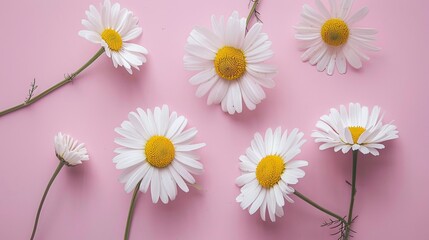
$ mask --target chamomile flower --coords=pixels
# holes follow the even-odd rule
[[[370,114],[368,107],[362,106],[358,103],[350,103],[348,113],[345,106],[341,105],[339,110],[332,108],[330,111],[329,115],[323,115],[317,123],[316,126],[319,130],[314,131],[311,136],[315,138],[315,142],[323,143],[320,147],[320,151],[329,148],[334,148],[335,153],[341,149],[343,153],[347,153],[351,148],[353,151],[358,150],[364,154],[370,153],[376,156],[379,155],[379,149],[384,149],[382,142],[398,138],[398,132],[393,124],[383,124],[380,115],[380,107],[374,106]]]
[[[121,138],[116,138],[115,142],[122,146],[114,151],[118,154],[114,157],[113,162],[116,163],[116,168],[125,170],[118,180],[125,184],[125,190],[128,194],[138,185],[140,191],[147,192],[150,186],[151,194],[153,203],[157,203],[160,198],[163,203],[168,203],[169,200],[174,200],[177,194],[177,185],[183,192],[188,192],[189,189],[186,183],[194,184],[195,180],[191,173],[198,174],[202,172],[204,166],[198,161],[198,157],[192,151],[205,147],[204,143],[193,144],[191,142],[198,132],[195,128],[184,130],[187,125],[187,119],[183,116],[178,116],[176,112],[172,112],[171,115],[167,105],[163,105],[162,108],[156,107],[153,111],[149,109],[146,111],[138,108],[136,112],[130,112],[127,121],[122,122],[121,126],[114,130],[123,137]]]
[[[92,42],[100,44],[104,49],[108,57],[111,58],[115,67],[122,66],[131,74],[132,74],[131,66],[138,70],[140,66],[147,61],[145,55],[149,53],[145,48],[137,44],[128,42],[138,37],[142,32],[142,28],[137,25],[138,21],[137,17],[134,16],[132,12],[125,8],[120,8],[119,2],[111,5],[110,0],[105,0],[99,10],[91,4],[88,11],[86,11],[87,19],[83,19],[82,24],[88,29],[79,31],[79,35]]]
[[[249,110],[255,110],[257,104],[261,102],[266,96],[262,87],[270,88],[274,87],[275,83],[272,79],[276,71],[275,67],[264,64],[264,61],[272,57],[271,42],[268,38],[268,35],[262,32],[262,23],[255,23],[246,34],[246,22],[245,18],[239,18],[238,12],[234,11],[224,25],[224,20],[223,16],[218,19],[212,15],[212,31],[199,27],[194,28],[191,32],[185,47],[184,65],[187,70],[201,71],[188,80],[193,85],[198,85],[196,93],[197,97],[201,97],[208,94],[207,105],[220,104],[223,111],[230,114],[241,113],[243,108],[243,101]]]
[[[353,14],[351,12],[353,0],[330,0],[330,9],[329,11],[320,0],[315,0],[318,11],[306,4],[303,7],[301,23],[295,27],[296,31],[295,37],[304,42],[305,53],[300,57],[304,61],[308,61],[312,65],[317,65],[317,71],[326,71],[328,75],[332,75],[336,66],[340,74],[346,73],[347,62],[353,67],[357,69],[362,68],[362,60],[369,60],[369,58],[362,50],[376,51],[380,49],[371,44],[375,39],[376,29],[368,28],[355,27],[354,24],[364,18],[368,12],[368,8],[364,7]]]
[[[40,202],[35,219],[31,236],[29,240],[33,240],[35,237],[42,209],[46,198],[50,189],[56,178],[64,166],[70,167],[78,165],[85,161],[89,159],[88,153],[86,148],[83,143],[79,143],[70,136],[59,132],[54,138],[55,154],[59,161],[58,165],[46,187],[46,188]]]
[[[266,129],[265,140],[260,133],[256,133],[250,147],[246,151],[245,155],[240,156],[240,168],[243,174],[236,179],[236,184],[241,187],[241,192],[236,199],[240,204],[243,210],[249,208],[249,213],[254,214],[259,208],[261,217],[265,222],[265,218],[267,209],[270,220],[274,222],[276,218],[284,215],[283,207],[285,203],[284,199],[292,203],[294,202],[288,195],[294,193],[294,189],[290,185],[296,184],[299,178],[304,177],[305,173],[300,167],[307,166],[309,162],[302,160],[294,160],[295,156],[301,152],[300,148],[306,140],[302,139],[303,133],[295,129],[288,134],[286,130],[283,134],[279,126],[273,133],[272,128]]]
[[[68,166],[72,166],[80,164],[84,161],[89,159],[88,153],[86,148],[83,143],[79,143],[70,136],[59,132],[54,138],[54,143],[56,155],[58,159]]]

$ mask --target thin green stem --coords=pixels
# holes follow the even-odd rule
[[[42,198],[37,212],[35,221],[32,233],[30,240],[33,240],[35,235],[39,219],[42,208],[43,205],[49,190],[52,184],[60,171],[65,164],[63,161],[60,161],[48,184],[46,188]]]
[[[92,58],[77,70],[73,73],[66,77],[60,82],[51,87],[39,94],[32,98],[29,95],[29,98],[24,102],[13,107],[12,107],[0,112],[0,117],[13,112],[31,105],[32,104],[49,94],[59,88],[69,83],[84,70],[88,67],[100,56],[104,53],[104,49],[103,47],[98,50],[98,51]]]
[[[354,203],[356,192],[356,180],[357,164],[358,154],[358,150],[354,150],[356,151],[353,151],[353,159],[352,178],[352,184],[351,197],[349,209],[347,225],[345,236],[345,238],[343,239],[348,240],[350,237],[350,230],[353,219],[353,211]]]
[[[252,16],[254,16],[256,14],[257,8],[258,3],[259,5],[260,0],[250,0],[253,1],[253,4],[249,14],[246,20],[246,29],[248,29],[248,24],[250,23]]]
[[[124,240],[128,240],[129,238],[130,231],[131,227],[132,220],[134,212],[135,205],[138,192],[140,187],[141,182],[140,180],[134,190],[130,206],[127,221],[125,233]]]
[[[324,208],[307,197],[302,194],[296,190],[294,192],[295,195],[312,206],[325,213],[337,219],[343,223],[343,224],[347,225],[347,222],[341,217],[339,215],[332,212]]]

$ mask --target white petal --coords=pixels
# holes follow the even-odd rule
[[[347,19],[348,16],[352,7],[353,1],[354,0],[342,0],[342,3],[339,10],[339,18],[342,19]]]
[[[353,15],[350,18],[346,19],[345,20],[348,25],[352,25],[358,21],[362,19],[366,16],[369,11],[370,10],[366,7],[364,7],[358,11]]]
[[[123,44],[124,49],[126,49],[128,51],[144,54],[148,54],[148,50],[142,46],[141,46],[137,44],[125,42]]]
[[[332,54],[327,67],[327,74],[329,75],[333,75],[334,70],[335,66],[336,58],[336,54],[335,52]]]
[[[319,10],[322,14],[325,19],[327,19],[331,18],[331,16],[329,12],[325,6],[320,0],[316,0],[315,3],[316,1],[316,6],[317,6]]]
[[[261,206],[265,199],[266,195],[266,189],[264,188],[262,188],[258,196],[252,204],[250,208],[249,207],[249,212],[250,214],[254,214]]]
[[[237,48],[241,47],[240,44],[241,39],[239,38],[243,35],[242,34],[240,30],[240,23],[238,19],[237,12],[233,12],[232,16],[228,19],[226,26],[225,35],[225,45],[230,46]]]
[[[317,70],[320,71],[320,72],[325,70],[327,66],[328,65],[331,58],[331,53],[329,49],[328,51],[326,51],[322,58],[320,60],[317,64]]]
[[[161,190],[159,174],[159,170],[154,168],[151,183],[151,194],[153,204],[158,202]]]
[[[193,168],[199,169],[203,169],[203,165],[200,162],[185,155],[180,153],[176,153],[175,158],[181,163],[185,165],[189,166]]]
[[[177,172],[180,176],[188,182],[192,184],[196,183],[195,182],[195,180],[193,176],[184,168],[178,163],[177,164],[174,160],[171,165]]]
[[[241,90],[238,82],[236,81],[234,81],[230,86],[230,90],[232,95],[231,95],[233,99],[233,102],[235,110],[237,113],[241,113],[242,111],[242,101]]]
[[[283,195],[281,191],[279,186],[278,185],[274,185],[272,189],[274,190],[274,194],[276,201],[277,205],[282,206],[284,206],[285,202],[284,201]]]
[[[267,200],[267,198],[268,194],[266,194],[262,204],[261,203],[260,210],[260,215],[263,221],[265,221],[266,217]]]
[[[260,23],[255,23],[250,29],[246,35],[244,41],[243,48],[245,52],[248,51],[249,48],[254,42],[257,38],[262,29],[262,24]]]
[[[214,68],[210,68],[210,69],[205,70],[198,73],[189,79],[189,82],[193,85],[198,85],[208,81],[209,80],[214,76],[216,75],[215,69]]]
[[[171,174],[171,175],[176,183],[182,190],[182,191],[187,192],[189,191],[189,189],[187,185],[182,178],[172,166],[169,166],[168,168]]]
[[[122,153],[114,157],[113,162],[117,162],[116,167],[118,169],[124,169],[140,163],[144,161],[146,158],[144,155],[142,150],[139,150],[135,151],[130,151]]]
[[[195,28],[195,29],[191,31],[190,36],[197,44],[208,49],[213,52],[216,53],[221,46],[221,42],[219,38],[214,34],[210,31],[206,29],[198,27]]]
[[[176,136],[171,139],[174,145],[179,144],[180,144],[188,141],[193,139],[196,135],[198,131],[197,132],[196,128],[191,128],[181,133],[176,135]]]
[[[245,209],[249,207],[256,199],[261,191],[262,187],[260,185],[256,185],[256,188],[251,191],[245,195],[244,194],[244,198],[240,205],[243,208],[241,209]]]
[[[209,69],[213,67],[213,60],[206,60],[193,56],[186,54],[183,58],[184,63],[184,67],[186,70],[190,70],[197,71],[205,70]]]
[[[255,173],[247,173],[243,174],[236,179],[235,183],[239,186],[243,186],[248,183],[255,179],[256,179]]]
[[[275,222],[276,218],[275,220],[276,199],[275,201],[274,191],[273,188],[272,188],[268,190],[267,199],[266,197],[267,201],[268,211],[270,219],[273,222]]]
[[[143,149],[144,140],[135,140],[123,138],[115,138],[114,142],[120,145],[128,148],[137,149]]]
[[[225,96],[227,93],[229,86],[229,85],[228,81],[221,79],[220,80],[216,82],[209,94],[208,98],[207,99],[207,103],[208,105],[215,104],[219,104]]]
[[[132,40],[136,38],[140,35],[141,35],[142,31],[142,28],[138,27],[133,28],[131,31],[130,31],[125,34],[122,38],[122,39],[124,42]]]
[[[170,139],[174,136],[178,135],[182,132],[181,129],[183,129],[186,127],[187,123],[187,121],[185,117],[183,116],[179,116],[172,124],[168,129],[166,135],[166,137]]]
[[[343,49],[343,52],[347,60],[351,66],[357,69],[358,69],[362,67],[362,63],[359,57],[355,52],[355,51],[346,45]]]
[[[339,51],[337,57],[336,56],[336,61],[337,69],[340,74],[345,74],[346,72],[346,59],[343,53],[343,51]]]
[[[185,47],[186,52],[187,52],[192,55],[193,55],[202,59],[210,60],[214,60],[214,59],[216,55],[214,52],[209,51],[209,50],[199,46],[195,45],[191,45],[187,44]]]
[[[217,81],[221,81],[217,75],[216,75],[209,79],[208,81],[201,84],[199,86],[197,89],[196,94],[197,97],[201,97],[205,95],[210,91]]]
[[[184,151],[184,152],[196,150],[201,148],[207,145],[204,143],[198,143],[200,144],[196,144],[180,145],[175,145],[175,147],[176,151],[181,152],[179,151]]]
[[[172,177],[170,174],[169,170],[165,169],[164,169],[160,171],[161,175],[161,180],[162,186],[165,190],[168,196],[171,200],[174,200],[177,194],[177,191],[176,186],[173,180],[172,181]]]
[[[266,130],[265,137],[265,155],[272,155],[273,145],[273,133],[271,128],[269,128]]]
[[[149,164],[145,164],[143,165],[135,171],[135,173],[131,176],[130,177],[124,187],[126,192],[128,193],[132,191],[135,188],[139,181],[141,181],[149,169],[150,168]]]
[[[140,186],[140,191],[145,192],[147,192],[148,189],[152,179],[152,174],[153,176],[154,169],[153,167],[149,167],[148,171],[147,171],[142,180],[142,182]],[[148,162],[147,165],[149,165]]]

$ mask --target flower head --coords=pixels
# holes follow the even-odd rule
[[[112,159],[118,169],[126,169],[120,177],[120,182],[125,183],[125,192],[131,192],[141,180],[140,191],[145,192],[151,187],[151,194],[153,203],[157,203],[160,198],[163,203],[168,203],[169,199],[174,200],[177,194],[177,186],[185,192],[190,191],[185,181],[191,184],[195,184],[195,179],[190,173],[198,174],[202,172],[204,166],[198,161],[198,157],[192,152],[203,147],[205,143],[192,144],[191,142],[198,132],[194,127],[184,131],[187,124],[187,119],[183,116],[177,116],[176,112],[170,113],[167,105],[163,105],[162,108],[156,107],[153,111],[148,108],[146,112],[138,107],[137,112],[130,112],[128,116],[128,121],[122,122],[121,126],[114,130],[123,137],[121,138],[116,138],[115,142],[122,146],[114,151],[119,154]]]
[[[362,60],[369,60],[369,57],[363,53],[362,49],[366,50],[375,51],[380,49],[370,44],[375,40],[376,29],[354,27],[354,24],[366,16],[369,9],[365,7],[351,15],[353,0],[340,0],[340,4],[337,0],[330,0],[330,12],[320,0],[315,0],[319,13],[307,4],[303,5],[302,17],[302,21],[299,25],[295,27],[297,34],[294,36],[305,43],[305,52],[301,57],[303,61],[308,61],[313,65],[317,65],[318,72],[326,70],[329,75],[333,74],[335,66],[340,74],[346,73],[346,61],[354,68],[358,69],[362,67]]]
[[[199,85],[196,94],[200,98],[208,93],[207,105],[221,104],[222,110],[231,114],[242,112],[242,102],[244,102],[248,109],[253,110],[260,101],[265,98],[265,93],[261,86],[268,88],[272,88],[275,84],[272,78],[276,71],[275,67],[262,63],[266,60],[272,57],[271,42],[266,34],[262,32],[262,23],[257,23],[252,26],[246,35],[246,22],[245,18],[239,18],[238,13],[234,11],[225,24],[223,16],[218,19],[212,15],[212,31],[199,27],[192,30],[185,46],[186,55],[184,57],[184,64],[186,69],[200,71],[199,73],[190,78],[189,82],[194,85]]]
[[[334,148],[335,153],[341,149],[343,153],[347,153],[350,149],[354,150],[358,150],[364,154],[370,153],[376,156],[379,155],[378,149],[383,149],[385,146],[381,143],[385,141],[398,138],[398,132],[393,124],[383,124],[380,116],[380,108],[377,106],[373,107],[371,114],[369,112],[368,107],[362,106],[358,103],[350,103],[348,113],[345,106],[341,105],[339,110],[332,108],[329,115],[323,115],[317,123],[316,126],[319,130],[314,131],[312,135],[315,139],[315,142],[321,142],[320,151],[329,148]]]
[[[132,75],[132,67],[139,69],[139,66],[146,62],[145,54],[148,54],[148,51],[140,45],[127,42],[136,38],[142,33],[142,29],[137,25],[138,21],[137,17],[134,16],[132,12],[125,8],[121,9],[119,3],[111,4],[109,0],[105,0],[99,10],[91,4],[88,11],[86,11],[87,19],[83,19],[82,24],[88,29],[79,31],[79,35],[94,43],[99,43],[105,50],[107,56],[112,58],[113,63],[115,67],[122,66]]]
[[[63,134],[60,131],[54,138],[55,150],[57,158],[68,166],[72,166],[77,165],[82,163],[82,161],[89,160],[88,152],[83,143],[79,144],[77,140],[74,140],[71,136]]]
[[[240,168],[243,174],[236,179],[236,184],[241,187],[241,192],[236,199],[240,204],[243,209],[249,208],[249,213],[254,214],[259,208],[261,218],[265,221],[266,210],[268,209],[270,220],[274,222],[276,217],[280,217],[284,216],[283,207],[285,203],[284,198],[292,203],[294,201],[287,195],[294,192],[293,188],[289,186],[297,183],[299,178],[304,177],[305,173],[300,167],[307,166],[309,162],[302,160],[293,160],[296,155],[300,153],[300,148],[306,140],[302,139],[303,133],[295,129],[288,134],[286,130],[283,134],[279,126],[273,133],[271,128],[267,129],[264,140],[260,133],[256,133],[251,143],[251,147],[247,148],[245,155],[240,156]]]

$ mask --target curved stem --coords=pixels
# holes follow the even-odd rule
[[[0,117],[18,110],[26,107],[32,104],[59,88],[69,83],[78,75],[89,66],[100,56],[104,53],[104,48],[102,47],[92,58],[81,67],[73,73],[65,78],[65,79],[37,95],[33,98],[29,97],[26,101],[13,107],[12,107],[0,112]]]
[[[337,219],[343,223],[343,224],[347,225],[347,222],[341,217],[339,215],[332,212],[324,208],[308,198],[296,190],[294,192],[295,195],[312,206],[325,213]]]
[[[351,197],[349,209],[347,225],[345,236],[345,240],[348,240],[350,236],[350,230],[353,219],[353,210],[355,197],[356,191],[356,180],[357,164],[358,154],[358,150],[354,150],[356,151],[353,151],[353,159],[352,178],[352,184]]]
[[[39,219],[42,208],[43,205],[49,190],[53,182],[60,171],[64,165],[64,162],[60,161],[48,184],[46,188],[40,203],[39,206],[36,217],[32,233],[30,240],[33,240],[35,235]]]
[[[141,182],[141,180],[140,180],[134,190],[130,206],[127,221],[126,228],[124,238],[124,240],[128,240],[129,238],[130,231],[131,227],[132,220],[134,212],[135,204],[137,196],[137,194],[139,190]]]
[[[257,6],[258,5],[260,0],[250,0],[253,1],[253,4],[250,12],[246,20],[246,29],[248,29],[248,25],[252,17],[253,16],[255,15]]]

